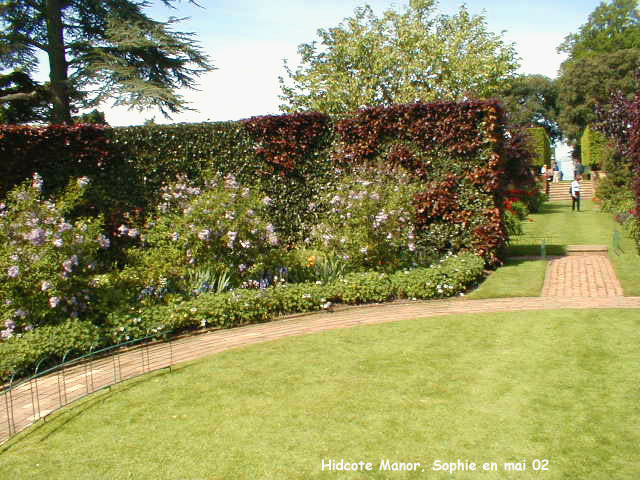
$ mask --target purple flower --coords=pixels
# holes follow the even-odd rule
[[[16,326],[16,325],[15,321],[11,320],[8,320],[4,322],[5,328],[6,328],[10,330],[14,330]]]
[[[104,249],[109,248],[110,244],[110,240],[105,236],[102,234],[100,234],[97,239],[98,243],[100,246],[100,247]]]
[[[34,326],[30,324],[24,327],[25,332],[26,331],[32,331],[34,328]]]
[[[22,309],[19,309],[15,311],[14,315],[20,318],[25,318],[28,314],[28,312]]]
[[[51,308],[55,308],[59,305],[60,301],[60,298],[56,296],[49,298],[49,304]]]
[[[66,222],[61,223],[58,228],[59,230],[59,232],[64,232],[72,229],[72,225]]]
[[[79,264],[79,260],[77,255],[73,255],[73,256],[63,262],[63,268],[66,272],[70,273],[73,269],[73,267],[78,265]]]
[[[15,278],[19,275],[20,271],[20,268],[17,266],[11,266],[7,271],[7,275],[11,278]]]
[[[272,204],[273,203],[272,199],[267,196],[266,196],[262,199],[262,203],[267,206]]]

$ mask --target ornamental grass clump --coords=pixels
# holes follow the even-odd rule
[[[130,264],[125,271],[125,276],[138,279],[143,292],[157,291],[157,285],[167,285],[168,291],[191,295],[200,290],[206,290],[206,285],[193,285],[195,271],[207,271],[211,278],[226,274],[228,286],[237,286],[254,272],[254,266],[269,263],[269,255],[280,250],[280,242],[274,227],[266,218],[265,210],[271,203],[271,199],[257,191],[240,185],[232,175],[216,176],[207,180],[202,187],[192,185],[185,178],[179,178],[177,182],[164,188],[162,194],[163,201],[150,215],[140,233],[141,244],[128,252]],[[122,235],[128,235],[130,231],[129,225],[122,225],[119,229]]]
[[[71,181],[62,194],[57,199],[46,199],[42,193],[42,178],[36,173],[31,180],[20,185],[9,192],[6,203],[0,203],[0,244],[4,247],[0,251],[0,313],[3,329],[0,335],[3,341],[46,324],[54,324],[68,318],[86,317],[92,313],[96,292],[93,280],[97,270],[99,250],[110,247],[110,240],[102,234],[102,218],[78,218],[70,221],[70,214],[81,201],[89,181],[86,177]]]
[[[312,247],[339,256],[344,262],[346,271],[356,271],[371,270],[388,272],[422,263],[428,256],[428,250],[418,237],[415,225],[415,208],[413,204],[413,197],[420,189],[420,185],[414,181],[410,175],[400,169],[385,171],[361,168],[356,170],[354,174],[345,175],[337,184],[335,189],[326,192],[321,201],[325,208],[325,212],[320,221],[313,229],[307,241]]]

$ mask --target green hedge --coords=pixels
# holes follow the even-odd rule
[[[598,170],[604,168],[609,158],[612,156],[613,152],[609,144],[609,139],[602,133],[588,126],[587,126],[584,131],[581,138],[581,147],[582,163],[589,166],[594,170]]]
[[[531,127],[526,130],[529,138],[529,143],[533,152],[532,165],[537,167],[541,167],[544,165],[551,166],[551,145],[549,136],[545,128],[541,127]]]

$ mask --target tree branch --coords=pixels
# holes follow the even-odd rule
[[[0,104],[15,101],[31,101],[37,99],[40,93],[36,90],[33,91],[28,93],[16,93],[0,96]]]

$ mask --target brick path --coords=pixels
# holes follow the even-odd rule
[[[619,297],[623,295],[623,291],[607,255],[576,255],[558,258],[551,260],[547,269],[542,296],[547,297]]]
[[[199,334],[176,339],[170,343],[156,343],[66,369],[63,373],[53,374],[25,384],[13,391],[10,397],[0,394],[0,444],[9,437],[8,413],[12,405],[14,430],[19,431],[64,405],[115,382],[174,364],[196,359],[230,349],[286,337],[341,328],[428,317],[457,314],[576,308],[582,309],[601,308],[640,308],[640,297],[623,297],[619,283],[606,256],[600,255],[557,258],[551,261],[547,271],[542,297],[471,300],[460,297],[443,300],[404,302],[394,302],[386,304],[342,308],[335,312],[325,312],[290,316],[273,322]]]

